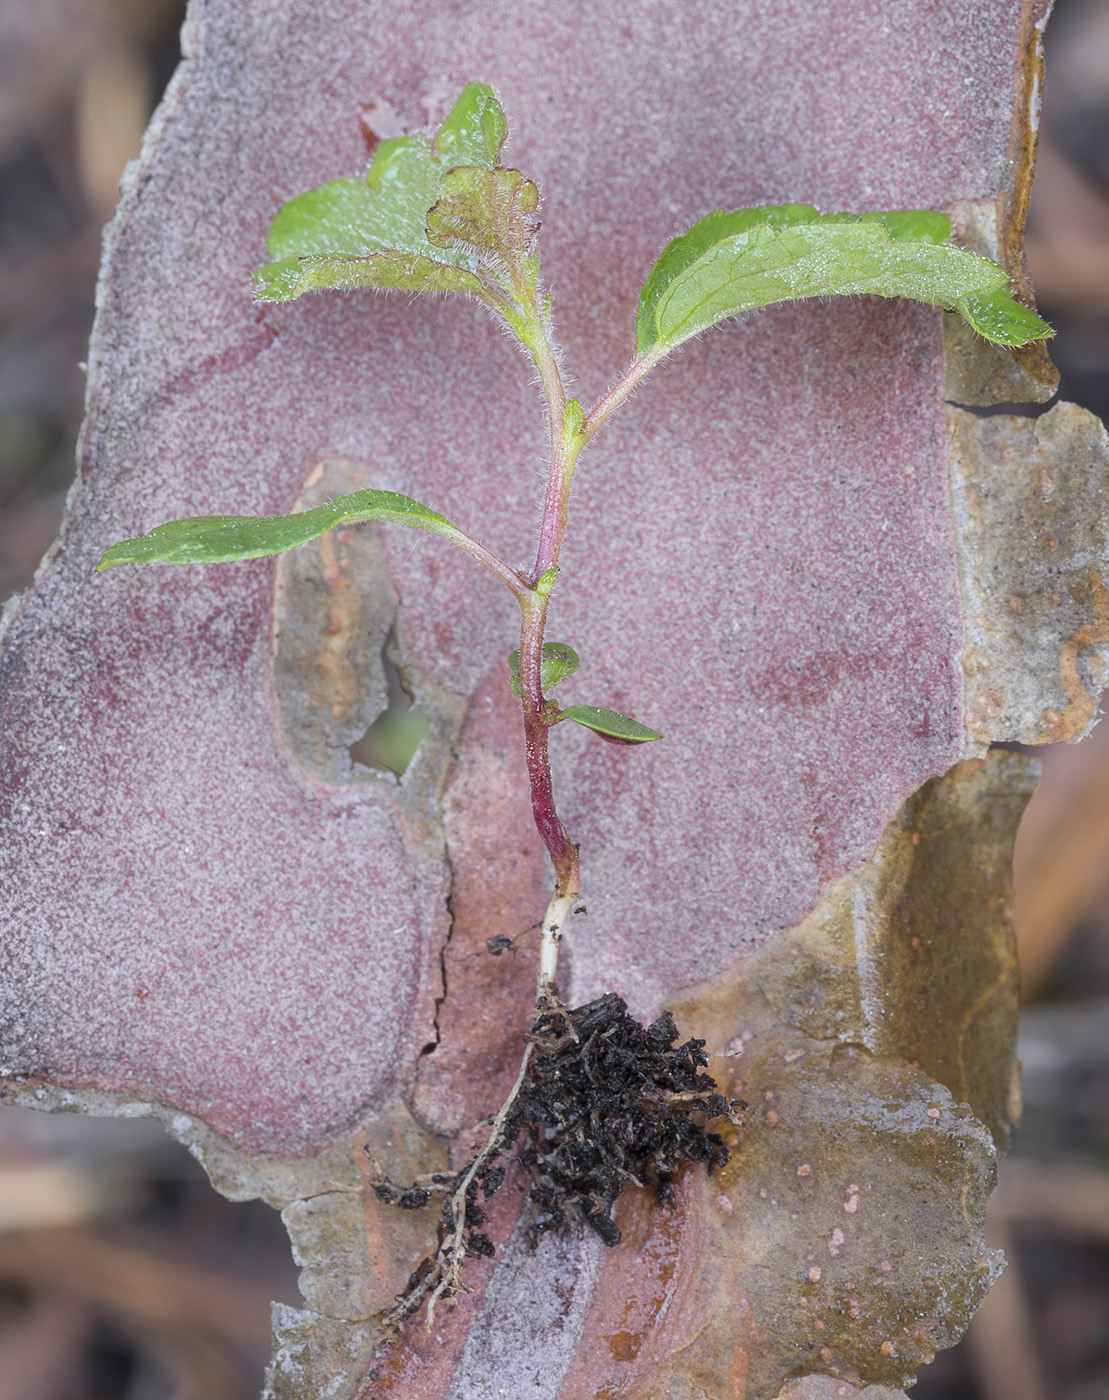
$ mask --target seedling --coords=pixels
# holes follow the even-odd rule
[[[556,983],[560,942],[580,895],[578,851],[557,812],[548,751],[550,730],[568,720],[607,741],[635,747],[663,737],[633,718],[590,704],[558,705],[550,693],[580,666],[571,646],[545,640],[546,624],[567,526],[572,479],[582,451],[650,371],[684,342],[742,312],[793,300],[867,294],[916,300],[956,312],[987,340],[1014,347],[1052,335],[1049,326],[1013,298],[1005,270],[989,260],[953,245],[950,217],[933,211],[820,214],[808,204],[786,204],[710,213],[666,246],[647,279],[639,301],[633,361],[589,411],[566,392],[537,254],[538,187],[519,171],[501,164],[507,122],[491,88],[471,82],[433,138],[418,132],[379,143],[366,176],[332,181],[284,204],[273,220],[267,244],[272,261],[254,272],[259,302],[291,301],[311,291],[362,288],[460,294],[481,300],[517,339],[535,366],[546,401],[550,448],[535,565],[521,571],[427,505],[391,491],[363,489],[307,511],[279,517],[209,516],[173,521],[110,548],[99,565],[227,562],[289,551],[344,522],[377,521],[437,534],[467,555],[513,595],[521,611],[520,647],[508,658],[511,688],[521,703],[533,818],[554,869],[554,891],[542,920],[536,984],[536,1019],[513,1087],[494,1120],[485,1144],[464,1170],[402,1188],[380,1177],[378,1196],[411,1207],[443,1194],[439,1248],[392,1316],[399,1323],[427,1296],[429,1327],[437,1299],[454,1296],[466,1254],[491,1253],[477,1194],[492,1195],[504,1177],[498,1161],[513,1143],[532,1180],[535,1229],[561,1221],[569,1209],[585,1216],[609,1244],[619,1239],[610,1208],[628,1176],[654,1186],[663,1200],[680,1161],[701,1160],[712,1169],[728,1155],[705,1121],[732,1111],[698,1067],[706,1063],[700,1041],[673,1049],[678,1029],[665,1017],[644,1031],[614,996],[572,1011],[559,1000]],[[623,1161],[585,1132],[574,1105],[607,1093],[602,1116],[623,1115],[632,1125]],[[591,1040],[601,1025],[606,1038],[639,1059],[643,1074],[596,1088],[606,1071]],[[574,1149],[561,1135],[572,1122]]]

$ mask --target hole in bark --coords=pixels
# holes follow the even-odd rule
[[[389,655],[395,642],[391,631],[380,656],[387,688],[388,704],[349,750],[352,761],[368,768],[402,777],[410,765],[420,744],[429,731],[429,719],[423,710],[413,703],[413,698],[402,676]]]

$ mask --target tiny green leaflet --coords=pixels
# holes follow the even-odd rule
[[[660,733],[628,717],[611,710],[587,705],[575,705],[562,710],[558,718],[571,720],[592,730],[612,742],[627,744],[639,744],[663,738]]]
[[[578,670],[580,663],[579,655],[570,646],[560,643],[544,643],[541,650],[540,688],[544,693]],[[515,650],[507,657],[510,670],[509,685],[515,695],[521,696],[521,688],[519,676],[520,658],[519,650]]]

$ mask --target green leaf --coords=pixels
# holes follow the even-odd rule
[[[272,222],[267,245],[274,262],[253,272],[257,301],[290,301],[312,290],[363,287],[472,294],[495,308],[524,339],[527,331],[515,307],[495,287],[498,280],[517,296],[522,282],[534,289],[539,271],[532,250],[538,190],[518,172],[501,169],[497,164],[508,127],[492,88],[472,82],[465,88],[432,143],[425,134],[404,135],[380,143],[366,177],[334,180],[285,203]]]
[[[425,134],[394,137],[380,144],[365,179],[350,178],[329,182],[286,203],[274,217],[266,244],[275,262],[254,272],[260,301],[292,300],[312,289],[370,287],[438,292],[459,291],[485,297],[488,292],[477,273],[477,256],[464,249],[430,244],[425,226],[429,208],[435,203],[442,169]]]
[[[571,720],[593,730],[609,741],[628,744],[637,744],[660,739],[662,735],[632,719],[611,710],[585,705],[574,705],[562,711],[560,718]]]
[[[103,556],[97,570],[128,563],[150,564],[160,562],[178,564],[227,562],[281,553],[322,535],[340,523],[376,520],[430,531],[451,539],[468,541],[468,537],[436,512],[408,497],[391,492],[363,489],[307,511],[276,517],[207,516],[175,520],[157,527],[146,535],[114,544]]]
[[[501,148],[507,133],[507,121],[493,91],[488,85],[472,82],[466,86],[435,137],[434,146],[445,167],[462,166],[478,166],[490,171],[498,165]]]
[[[652,347],[658,339],[655,313],[659,299],[670,285],[688,268],[724,237],[741,233],[763,222],[769,227],[787,227],[792,222],[810,222],[820,216],[812,205],[761,206],[733,212],[718,210],[705,216],[682,235],[667,244],[648,277],[641,294],[637,316],[637,348],[640,354]]]
[[[473,248],[483,262],[491,255],[509,266],[519,266],[530,250],[535,230],[533,216],[538,204],[538,188],[515,169],[486,170],[470,166],[452,169],[440,180],[437,201],[427,213],[427,232],[430,241],[438,247],[452,247],[461,242]]]
[[[1019,346],[1053,333],[1035,313],[1011,297],[1007,290],[1002,292],[968,297],[957,303],[954,309],[984,338],[1004,345]]]
[[[950,216],[938,211],[926,210],[886,211],[872,211],[859,214],[840,212],[822,216],[809,206],[789,206],[810,209],[810,217],[795,222],[848,223],[877,223],[884,226],[892,239],[899,241],[912,241],[940,245],[947,243],[952,238],[953,224]]]
[[[928,210],[909,210],[905,211],[886,211],[879,214],[858,216],[862,218],[880,221],[888,228],[892,237],[897,240],[914,241],[939,245],[945,244],[952,238],[953,228],[951,217],[941,212]]]
[[[544,693],[578,670],[580,663],[580,657],[569,645],[558,643],[545,643],[542,648],[540,674],[540,688]],[[519,671],[520,653],[517,649],[509,655],[508,662],[511,673],[509,681],[510,688],[518,697],[521,693]]]
[[[541,575],[535,584],[535,592],[542,597],[548,597],[552,594],[557,582],[559,570],[556,566],[552,566]]]
[[[365,256],[388,245],[386,234],[389,217],[377,220],[373,198],[364,179],[346,178],[326,183],[284,204],[272,221],[267,240],[267,249],[276,260],[313,255]]]
[[[292,300],[312,290],[368,288],[419,291],[437,294],[460,293],[488,299],[488,289],[478,276],[464,268],[451,266],[411,254],[384,251],[362,259],[321,258],[287,259],[258,268],[253,275],[257,288],[254,298],[260,302]]]
[[[781,205],[710,214],[665,248],[643,288],[637,321],[637,350],[641,355],[654,348],[669,349],[719,321],[743,311],[785,301],[825,296],[870,294],[903,297],[956,310],[987,338],[1014,345],[1053,334],[1049,326],[1013,300],[1006,272],[990,260],[946,244],[951,228],[948,216],[932,211],[896,211],[862,215],[838,214],[823,216],[808,205]]]
[[[424,225],[427,211],[435,201],[441,171],[427,137],[421,133],[391,139],[380,144],[365,179],[352,178],[336,180],[320,186],[286,203],[272,220],[266,248],[274,258],[337,255],[357,258],[387,249],[441,257],[441,252],[428,244]]]

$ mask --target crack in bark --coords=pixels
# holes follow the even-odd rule
[[[948,406],[959,409],[980,418],[1003,416],[1037,419],[1050,411],[1060,400],[1057,392],[1044,402],[1022,401],[1007,401],[984,405],[977,405],[959,402],[953,399],[943,400]]]
[[[453,899],[455,874],[448,846],[445,841],[442,855],[448,874],[448,890],[444,901],[448,916],[448,926],[446,935],[439,948],[439,961],[442,989],[441,994],[436,996],[434,1005],[433,1020],[434,1039],[426,1043],[420,1052],[421,1058],[434,1054],[441,1043],[441,1031],[440,1020],[441,1010],[449,994],[447,963],[447,955],[454,936],[456,919]]]

